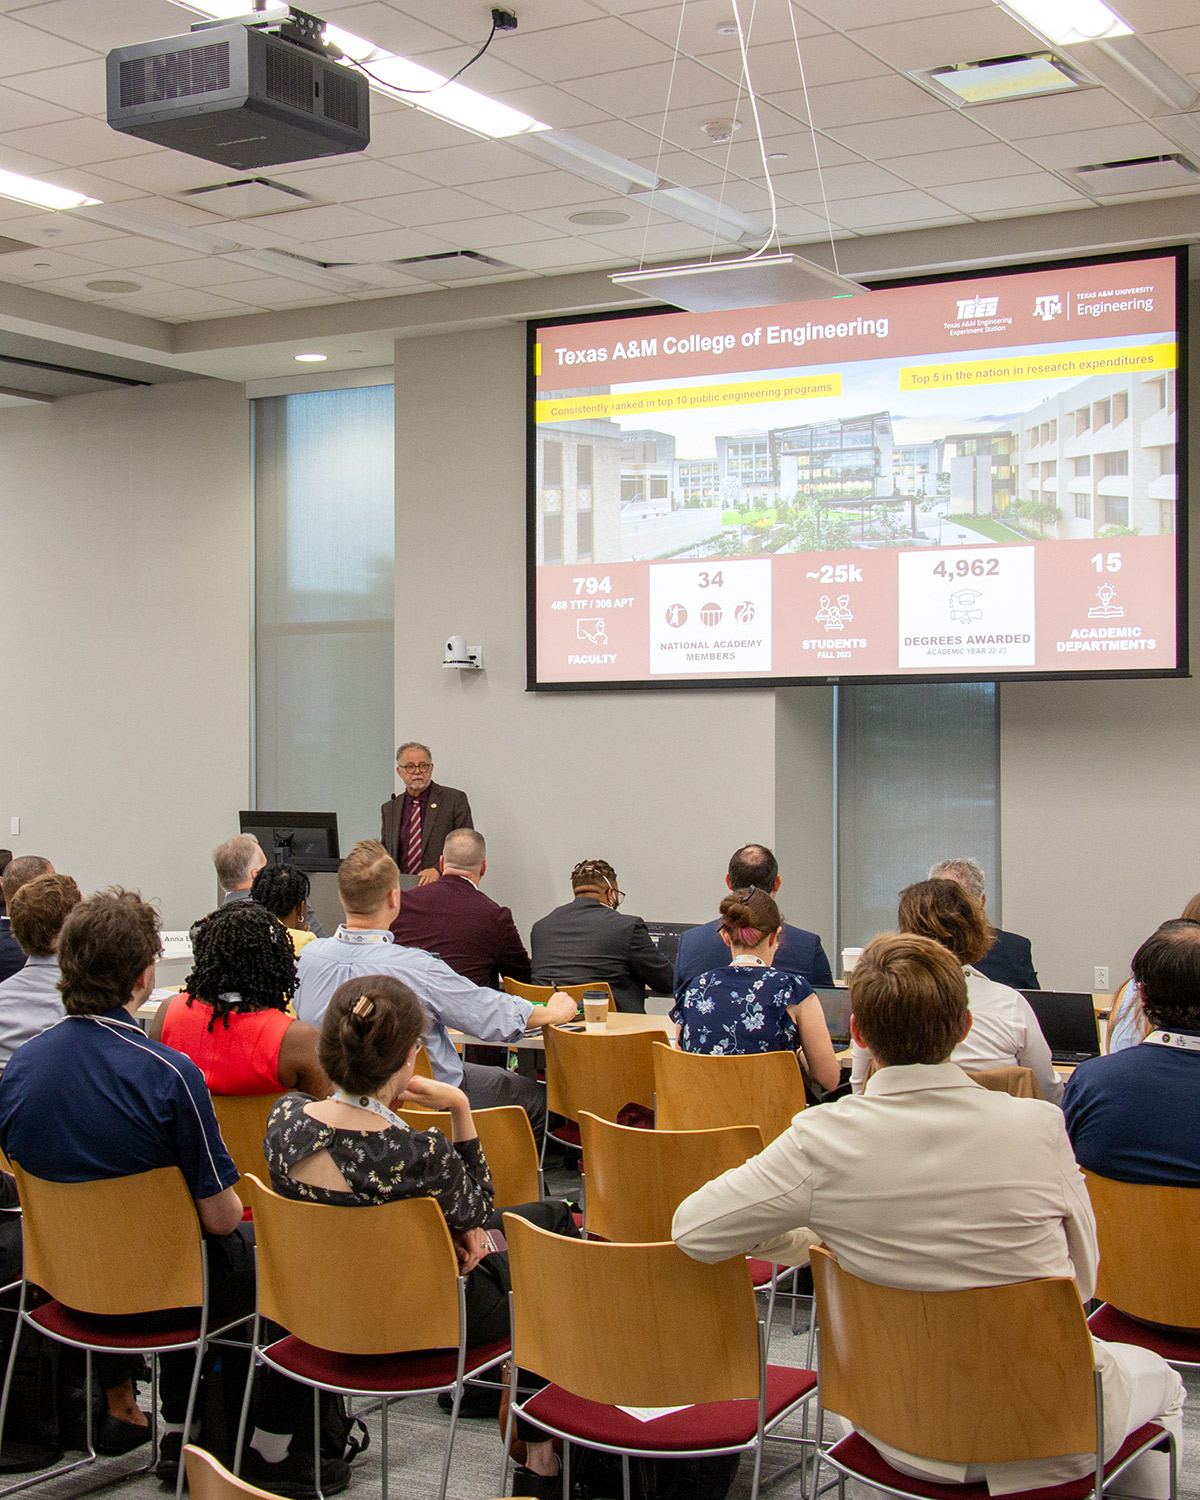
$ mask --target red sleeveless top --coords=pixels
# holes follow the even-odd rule
[[[228,1029],[222,1019],[208,1030],[213,1011],[209,1004],[181,993],[169,1001],[161,1035],[162,1042],[191,1058],[202,1071],[210,1093],[221,1095],[254,1095],[283,1092],[285,1088],[279,1077],[279,1058],[283,1037],[294,1018],[274,1009],[230,1014]]]

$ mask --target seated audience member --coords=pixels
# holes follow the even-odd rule
[[[900,892],[899,931],[929,937],[950,951],[963,967],[972,1017],[971,1029],[955,1048],[952,1060],[963,1069],[977,1071],[1012,1066],[1028,1067],[1035,1074],[1044,1099],[1058,1104],[1064,1087],[1053,1067],[1050,1050],[1031,1006],[1019,992],[988,979],[975,966],[990,941],[992,931],[981,906],[958,882],[936,879],[917,883]],[[861,1092],[872,1060],[867,1049],[855,1041],[852,1046],[852,1086],[855,1093]]]
[[[825,1091],[838,1087],[841,1069],[833,1050],[822,1008],[806,979],[773,967],[784,927],[776,902],[763,890],[735,890],[721,902],[721,938],[731,955],[730,963],[693,978],[680,992],[670,1016],[677,1023],[679,1047],[688,1052],[735,1055],[800,1049],[806,1073]]]
[[[0,981],[5,980],[25,966],[26,957],[11,930],[11,901],[22,885],[42,875],[55,873],[52,863],[44,857],[29,855],[10,860],[0,881],[0,888],[3,892],[6,914],[0,917]]]
[[[228,839],[213,851],[213,861],[222,895],[222,905],[249,901],[254,877],[267,863],[266,857],[256,838],[248,834],[239,834]]]
[[[48,873],[26,883],[14,894],[11,914],[12,932],[26,957],[25,966],[0,984],[0,1068],[5,1067],[18,1047],[62,1019],[65,1014],[59,989],[60,973],[55,954],[60,931],[69,913],[82,900],[79,888],[71,877]]]
[[[777,951],[772,961],[776,968],[801,976],[814,988],[830,987],[833,982],[830,966],[818,935],[785,922]],[[730,953],[720,937],[721,923],[719,919],[685,931],[680,937],[675,965],[673,982],[676,992],[697,975],[722,967],[730,962]],[[772,851],[761,844],[748,844],[737,850],[730,858],[725,883],[730,891],[754,888],[775,897],[781,885],[778,862]]]
[[[463,1062],[448,1038],[448,1026],[485,1041],[515,1042],[527,1029],[573,1020],[576,1006],[568,996],[553,996],[547,1005],[538,1005],[471,983],[430,953],[395,944],[391,927],[401,908],[398,867],[378,841],[359,841],[338,869],[338,889],[347,920],[332,937],[306,945],[298,960],[295,1010],[302,1019],[319,1026],[335,989],[349,979],[365,974],[387,973],[413,989],[429,1014],[430,1028],[424,1040],[435,1079],[462,1088],[474,1108],[516,1104],[525,1108],[538,1135],[545,1122],[545,1092],[541,1085],[501,1068]]]
[[[293,950],[297,955],[304,946],[316,937],[309,924],[308,899],[312,885],[307,874],[286,865],[262,867],[256,874],[250,888],[251,901],[263,907],[277,918],[288,932]]]
[[[698,1190],[681,1204],[672,1223],[675,1240],[686,1253],[707,1263],[749,1253],[786,1264],[801,1259],[816,1240],[825,1243],[847,1272],[881,1285],[927,1291],[993,1286],[1046,1277],[1073,1277],[1084,1302],[1093,1295],[1098,1258],[1095,1225],[1085,1184],[1073,1157],[1060,1110],[1044,1101],[1014,1098],[976,1086],[952,1060],[973,1024],[968,1004],[969,977],[944,946],[923,936],[887,934],[870,943],[851,974],[852,1034],[878,1065],[863,1094],[802,1113],[763,1153]],[[1148,1421],[1158,1421],[1180,1437],[1184,1389],[1178,1374],[1155,1354],[1131,1346],[1094,1343],[1103,1385],[1105,1457],[1111,1457],[1129,1434]],[[909,1474],[943,1483],[987,1481],[992,1494],[1051,1485],[1092,1474],[1094,1453],[1042,1460],[964,1465],[905,1454],[865,1434],[891,1464]],[[1125,1494],[1166,1495],[1166,1455],[1139,1460],[1116,1485]]]
[[[133,1016],[152,991],[160,946],[157,914],[133,892],[117,889],[95,895],[75,907],[64,923],[57,950],[66,1019],[23,1045],[0,1077],[0,1147],[32,1175],[54,1182],[80,1182],[137,1174],[162,1167],[179,1167],[194,1200],[207,1246],[213,1317],[216,1321],[254,1303],[253,1241],[241,1226],[242,1206],[232,1188],[238,1174],[223,1145],[202,1075],[188,1059],[143,1035]],[[243,1477],[266,1487],[281,1483],[290,1496],[312,1491],[312,1442],[297,1435],[297,1453],[289,1455],[291,1434],[312,1404],[286,1381],[267,1372]],[[194,1360],[190,1351],[161,1355],[162,1436],[158,1477],[175,1484]],[[108,1410],[122,1424],[111,1428],[114,1440],[128,1447],[146,1439],[126,1429],[145,1426],[130,1388],[127,1403],[115,1413],[111,1390]],[[350,1482],[347,1464],[322,1464],[322,1483],[336,1493]],[[143,1328],[174,1327],[171,1312],[144,1315]],[[104,1355],[105,1365],[140,1366],[139,1356]],[[131,1248],[138,1243],[139,1225],[130,1225]]]
[[[150,1024],[149,1035],[191,1058],[204,1075],[210,1093],[221,1095],[271,1095],[298,1088],[322,1098],[330,1089],[318,1059],[316,1028],[286,1013],[296,983],[296,962],[287,931],[271,913],[254,903],[239,903],[220,908],[192,928],[194,964],[181,993],[163,1002]]]
[[[466,1343],[474,1347],[509,1337],[508,1294],[511,1287],[507,1253],[491,1251],[487,1228],[502,1229],[501,1215],[493,1211],[493,1185],[465,1094],[458,1087],[414,1075],[417,1050],[431,1023],[413,990],[393,977],[367,973],[340,985],[331,998],[320,1029],[320,1060],[335,1086],[332,1097],[317,1102],[297,1092],[277,1101],[269,1119],[265,1146],[272,1186],[279,1194],[320,1203],[366,1207],[414,1197],[432,1197],[439,1204],[455,1242],[461,1272],[466,1275]],[[552,1232],[579,1237],[571,1213],[560,1199],[506,1209]],[[393,1109],[402,1103],[450,1113],[451,1140],[439,1130],[414,1131]],[[535,1444],[528,1462],[541,1473],[553,1474],[557,1467],[549,1442]]]
[[[480,986],[497,987],[505,976],[527,983],[532,979],[531,961],[513,920],[510,909],[499,905],[478,888],[488,866],[484,837],[475,830],[464,828],[448,833],[438,863],[441,879],[403,892],[400,910],[391,926],[396,943],[433,953],[459,974]]]
[[[1099,1175],[1131,1183],[1200,1187],[1200,921],[1180,918],[1163,923],[1139,948],[1131,965],[1138,996],[1151,1030],[1138,1045],[1082,1063],[1069,1078],[1063,1104],[1068,1131],[1080,1166]]]
[[[1110,1054],[1138,1045],[1146,1036],[1151,1028],[1140,1000],[1136,981],[1132,977],[1124,982],[1115,993],[1106,1026],[1105,1053]],[[1190,898],[1181,915],[1183,920],[1200,921],[1200,893]]]
[[[1041,989],[1033,963],[1030,939],[992,926],[994,941],[991,947],[975,966],[980,973],[998,983],[1020,990]],[[962,886],[982,907],[986,907],[985,874],[980,864],[972,858],[960,857],[939,862],[931,867],[928,879],[949,879]]]
[[[576,865],[571,876],[574,901],[555,909],[532,925],[530,942],[534,983],[571,985],[603,980],[609,983],[618,1011],[645,1013],[646,990],[664,995],[672,993],[672,965],[659,954],[641,917],[617,913],[625,894],[618,889],[615,869],[605,860],[585,860]]]
[[[2,883],[3,874],[12,860],[13,856],[11,849],[0,849],[0,918],[6,914],[6,907],[3,896]]]

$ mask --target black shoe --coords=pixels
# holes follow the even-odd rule
[[[299,1451],[290,1452],[280,1463],[267,1463],[255,1449],[249,1447],[244,1451],[241,1479],[275,1494],[298,1500],[315,1500],[317,1492],[314,1484],[313,1455],[307,1444],[301,1444]],[[321,1489],[326,1496],[337,1494],[348,1487],[351,1475],[349,1465],[340,1459],[321,1458]]]
[[[553,1476],[542,1476],[525,1467],[519,1466],[513,1470],[512,1487],[511,1492],[513,1496],[523,1496],[536,1497],[536,1500],[561,1500],[563,1489],[563,1476],[562,1471]]]
[[[473,1386],[467,1385],[464,1390],[459,1410],[460,1417],[469,1418],[494,1418],[499,1414],[503,1392],[500,1387]],[[441,1392],[437,1398],[439,1407],[445,1412],[450,1413],[453,1409],[453,1392]]]
[[[108,1455],[126,1454],[151,1440],[151,1429],[149,1423],[141,1425],[123,1420],[105,1411],[96,1431],[96,1447],[99,1452]]]
[[[162,1435],[159,1446],[159,1456],[155,1470],[156,1477],[165,1485],[173,1488],[177,1485],[179,1466],[181,1461],[183,1442],[183,1432],[169,1432]]]

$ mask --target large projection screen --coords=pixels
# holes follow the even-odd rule
[[[1179,334],[1184,327],[1185,258],[1173,250],[885,285],[858,297],[704,314],[664,311],[532,323],[529,337],[528,684],[531,689],[641,688],[924,678],[960,680],[1149,676],[1186,674],[1185,396]]]

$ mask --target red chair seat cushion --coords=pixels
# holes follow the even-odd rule
[[[769,1286],[773,1280],[774,1270],[774,1263],[751,1257],[747,1257],[754,1287],[759,1288]]]
[[[457,1349],[438,1349],[379,1355],[349,1355],[321,1349],[289,1335],[269,1346],[262,1352],[273,1364],[307,1382],[335,1389],[378,1392],[410,1392],[443,1389],[454,1385],[457,1371]],[[506,1357],[512,1348],[508,1339],[467,1349],[463,1375],[468,1377]]]
[[[700,1451],[744,1446],[754,1442],[757,1429],[757,1403],[751,1399],[698,1405],[644,1423],[613,1406],[590,1401],[551,1384],[535,1394],[524,1407],[524,1414],[536,1424],[558,1431],[583,1444],[598,1443],[629,1451]],[[769,1423],[817,1387],[816,1373],[800,1368],[768,1366],[766,1414]]]
[[[559,1126],[549,1131],[550,1138],[574,1149],[581,1150],[581,1137],[578,1124],[567,1119]]]
[[[828,1457],[867,1483],[886,1486],[925,1500],[990,1500],[987,1482],[959,1483],[943,1483],[907,1476],[891,1466],[867,1439],[854,1432],[830,1449]],[[1054,1486],[1035,1488],[1006,1495],[1003,1500],[1085,1500],[1094,1493],[1094,1476],[1090,1473],[1084,1477]],[[1140,1448],[1165,1435],[1163,1428],[1151,1422],[1129,1436],[1105,1467],[1106,1476]]]
[[[1088,1321],[1092,1334],[1103,1341],[1133,1344],[1152,1351],[1168,1361],[1186,1364],[1200,1364],[1200,1335],[1186,1330],[1175,1330],[1148,1325],[1130,1317],[1106,1303],[1094,1312]]]
[[[199,1336],[199,1319],[169,1330],[157,1331],[122,1324],[116,1319],[90,1317],[72,1310],[55,1301],[50,1301],[30,1310],[29,1315],[32,1321],[52,1336],[94,1348],[126,1349],[136,1351],[165,1350],[195,1342]]]

